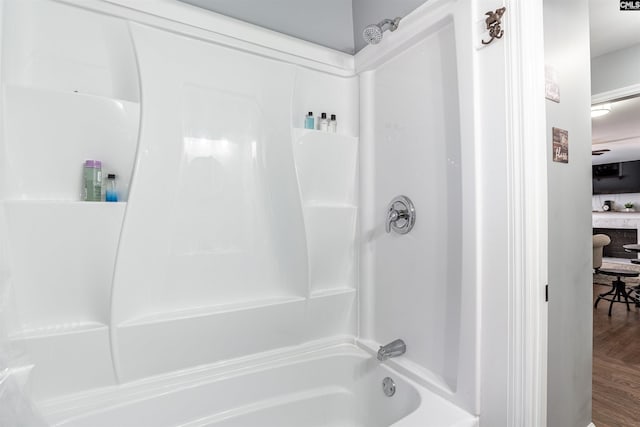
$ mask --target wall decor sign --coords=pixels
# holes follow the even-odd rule
[[[560,101],[560,90],[558,82],[557,70],[553,66],[545,65],[545,98],[554,102],[559,103]]]
[[[552,127],[552,137],[553,159],[554,162],[568,163],[568,131],[563,129]]]

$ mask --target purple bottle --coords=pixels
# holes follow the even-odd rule
[[[86,160],[84,165],[83,174],[83,200],[88,201],[102,201],[102,166],[101,161],[95,160]]]

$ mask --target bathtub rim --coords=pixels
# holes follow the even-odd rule
[[[284,366],[295,363],[305,363],[324,358],[339,356],[353,356],[364,359],[375,357],[372,350],[358,341],[355,337],[346,336],[316,341],[289,348],[280,349],[227,361],[204,365],[154,376],[126,383],[53,398],[39,402],[37,406],[47,422],[54,426],[69,420],[80,419],[93,413],[124,407],[134,402],[142,401],[208,383]],[[417,407],[401,419],[421,419],[428,414],[430,409],[423,404],[425,399],[432,395],[464,414],[471,420],[476,418],[462,409],[445,396],[424,385],[426,380],[396,361],[385,361],[383,367],[415,389],[419,399]]]
[[[43,400],[35,403],[47,420],[55,418],[58,422],[67,419],[76,413],[81,414],[91,410],[107,406],[114,407],[144,396],[158,395],[152,391],[163,388],[171,391],[193,385],[226,377],[244,374],[271,367],[280,366],[297,359],[303,359],[319,352],[342,347],[349,348],[355,347],[355,339],[350,336],[344,336],[310,342],[303,345],[281,348],[228,360],[206,364],[168,372],[118,384],[79,392]],[[60,416],[64,414],[69,414],[69,416]]]

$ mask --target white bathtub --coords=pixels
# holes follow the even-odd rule
[[[45,403],[43,409],[46,418],[52,426],[79,427],[161,427],[165,426],[266,427],[373,427],[400,426],[432,427],[441,426],[472,427],[477,425],[476,418],[377,361],[374,357],[352,344],[341,344],[296,354],[280,355],[221,366],[207,367],[133,383]],[[396,394],[389,398],[383,392],[382,381],[387,376],[392,378],[396,385]]]

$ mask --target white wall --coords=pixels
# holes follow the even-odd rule
[[[631,86],[640,85],[640,43],[629,47],[602,55],[591,59],[591,94],[596,95],[601,93],[619,89]]]
[[[547,100],[548,194],[549,223],[548,234],[549,301],[548,334],[548,426],[585,427],[591,422],[592,296],[591,273],[592,252],[590,203],[591,199],[591,140],[589,58],[589,17],[587,3],[580,0],[544,0],[545,62],[557,69],[561,98],[560,104]],[[551,127],[559,127],[569,131],[569,164],[551,162]]]

